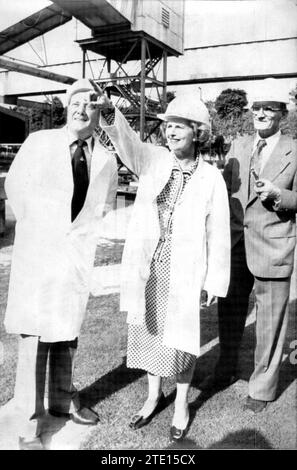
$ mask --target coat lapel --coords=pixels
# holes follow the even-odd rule
[[[283,135],[281,135],[279,141],[275,147],[273,151],[265,165],[261,173],[261,178],[264,178],[272,182],[277,178],[279,174],[283,172],[291,163],[292,155],[292,149],[289,140]],[[257,198],[256,192],[252,192],[248,201],[248,205]]]
[[[174,159],[173,154],[165,149],[164,150],[164,154],[160,155],[160,159],[157,160],[158,164],[154,167],[154,175],[150,183],[152,184],[153,198],[154,200],[159,195],[165,186],[169,179],[172,171]]]
[[[233,177],[236,178],[236,181],[232,181],[232,186],[237,188],[238,184],[238,179],[240,174],[241,182],[241,190],[243,197],[245,205],[249,202],[248,196],[249,192],[250,168],[253,151],[254,136],[248,136],[246,141],[245,141],[243,150],[242,154],[242,158],[240,161],[240,167],[238,172],[233,172]],[[253,196],[253,194],[250,194],[250,200]]]
[[[271,155],[263,169],[261,176],[262,177],[272,182],[277,178],[279,174],[283,172],[291,163],[292,155],[292,150],[290,142],[284,135],[281,135],[279,141],[275,147]]]
[[[65,125],[59,132],[55,137],[56,151],[54,158],[58,157],[57,165],[59,166],[59,178],[63,183],[63,187],[68,189],[66,190],[73,193],[73,181],[71,161],[71,155],[68,140],[67,128]],[[57,142],[57,135],[59,140]]]
[[[102,169],[108,160],[108,151],[102,146],[98,140],[98,138],[95,138],[94,143],[94,147],[91,161],[90,180],[90,186],[91,186]]]

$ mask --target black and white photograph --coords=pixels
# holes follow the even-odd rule
[[[198,465],[203,451],[220,456],[216,451],[297,450],[297,271],[296,228],[297,198],[297,0],[0,0],[0,450],[90,451],[97,464],[135,467],[140,464]]]

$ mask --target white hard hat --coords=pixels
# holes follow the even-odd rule
[[[180,118],[199,123],[203,123],[210,127],[210,118],[208,110],[205,104],[201,100],[199,96],[194,94],[184,94],[186,95],[181,95],[175,98],[169,103],[165,113],[156,115],[158,118],[164,121],[169,121],[172,119]]]
[[[90,79],[83,78],[76,81],[71,85],[67,91],[66,96],[66,102],[68,106],[73,95],[80,92],[84,92],[91,91],[95,93],[95,92],[94,88],[89,80]]]
[[[281,83],[277,79],[273,78],[267,78],[262,81],[259,85],[258,90],[252,98],[252,102],[259,102],[272,101],[287,104],[289,103],[289,97],[288,92],[284,92],[281,86],[280,87]]]

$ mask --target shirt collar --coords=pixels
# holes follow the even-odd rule
[[[276,133],[269,137],[264,139],[266,142],[266,143],[268,146],[273,145],[277,143],[281,135],[281,131],[279,129]],[[254,148],[256,147],[259,141],[259,140],[263,140],[263,139],[257,132],[254,143]]]
[[[175,155],[173,153],[174,158],[173,165],[173,170],[176,170],[181,171],[185,174],[187,174],[192,175],[196,169],[198,165],[199,161],[199,156],[197,156],[195,160],[190,167],[186,169],[182,169],[182,168],[179,161]]]
[[[77,136],[76,136],[71,132],[69,128],[67,128],[68,140],[69,147],[70,147],[78,140]],[[92,154],[94,143],[94,139],[92,135],[86,139],[82,139],[87,143],[88,147],[88,151]]]

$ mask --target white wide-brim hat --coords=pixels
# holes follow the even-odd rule
[[[164,121],[168,121],[179,118],[198,123],[202,123],[210,127],[210,118],[208,110],[205,104],[203,103],[198,95],[191,93],[193,94],[189,94],[181,95],[175,98],[169,103],[167,108],[165,112],[157,115],[158,118]]]
[[[258,102],[277,102],[287,104],[289,104],[289,97],[288,92],[284,92],[282,88],[281,84],[277,79],[273,78],[267,78],[262,81],[259,85],[259,87],[255,93],[251,98],[251,103]]]

